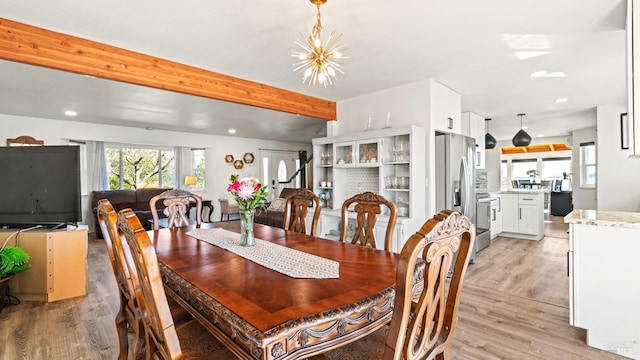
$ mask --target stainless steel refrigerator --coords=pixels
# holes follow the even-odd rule
[[[435,137],[435,148],[436,202],[436,211],[447,209],[458,212],[468,217],[472,224],[476,224],[475,168],[475,139],[463,135],[447,133],[437,133]],[[470,262],[475,261],[476,252],[475,245],[471,252]]]

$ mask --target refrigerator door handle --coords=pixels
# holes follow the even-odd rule
[[[460,190],[462,199],[460,207],[463,215],[468,215],[469,197],[468,184],[469,184],[468,180],[467,167],[466,159],[462,158],[460,166]]]

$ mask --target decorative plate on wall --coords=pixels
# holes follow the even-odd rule
[[[234,161],[234,156],[230,154],[227,154],[225,157],[225,161],[228,163],[233,163]]]
[[[242,169],[244,165],[243,161],[238,159],[233,162],[233,165],[235,169]]]
[[[248,152],[243,155],[243,159],[245,163],[249,164],[254,162],[255,158],[253,154]]]

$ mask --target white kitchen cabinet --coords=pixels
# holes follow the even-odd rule
[[[401,128],[392,128],[331,137],[313,139],[314,173],[314,191],[324,200],[318,232],[319,236],[336,239],[339,235],[340,210],[344,201],[356,194],[368,191],[380,194],[398,206],[404,205],[406,211],[399,214],[395,233],[397,238],[394,242],[394,249],[400,249],[406,239],[402,239],[399,234],[416,232],[425,220],[425,175],[424,160],[426,156],[425,139],[425,130],[417,125]],[[415,228],[407,224],[417,224]]]
[[[461,114],[462,118],[462,134],[474,138],[476,143],[475,156],[474,162],[477,169],[484,169],[486,161],[485,156],[485,121],[483,116],[472,112],[465,112]]]
[[[544,209],[543,198],[544,192],[531,192],[519,193],[515,192],[505,193],[501,193],[502,203],[502,235],[507,236],[532,240],[540,240],[544,235],[544,218],[543,213]]]
[[[490,234],[492,240],[499,235],[503,231],[502,210],[502,196],[497,194],[491,202],[491,227]]]
[[[627,149],[629,157],[640,157],[640,81],[638,81],[640,72],[640,50],[635,46],[634,39],[640,39],[640,0],[627,0],[626,38],[627,94],[627,114],[621,114],[622,127],[621,125],[622,148]]]
[[[434,80],[430,80],[429,104],[430,108],[429,112],[431,128],[437,131],[462,134],[461,107],[461,95]]]
[[[640,213],[633,213],[587,210],[576,210],[565,217],[565,222],[569,222],[570,233],[568,259],[570,324],[586,330],[586,342],[590,346],[635,359],[640,359],[640,308],[637,304],[640,297],[640,282],[636,279],[640,271],[640,263],[637,258],[640,251]]]

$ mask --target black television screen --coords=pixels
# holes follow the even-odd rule
[[[80,189],[80,153],[79,146],[18,146],[16,147],[0,147],[0,168],[3,172],[0,176],[0,226],[20,227],[26,225],[53,225],[65,223],[75,223],[82,220]]]

